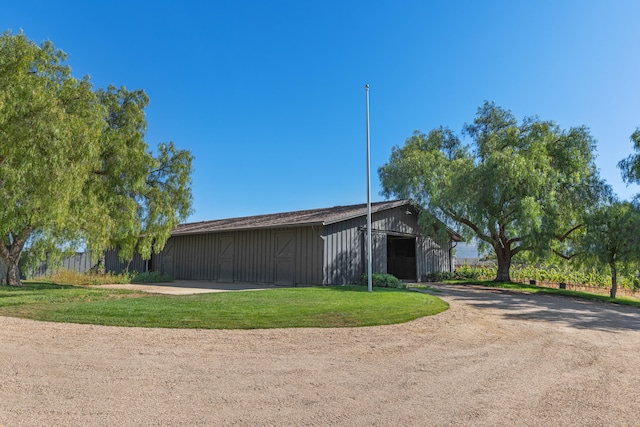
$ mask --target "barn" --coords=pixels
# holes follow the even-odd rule
[[[366,244],[367,204],[355,205],[182,224],[173,231],[162,252],[152,257],[149,268],[182,280],[203,280],[223,282],[241,282],[283,285],[324,285],[357,283],[366,269]],[[403,280],[423,281],[429,272],[452,271],[452,242],[462,239],[451,231],[446,241],[437,241],[421,232],[418,222],[418,210],[407,200],[372,203],[372,265],[374,273],[390,273]]]

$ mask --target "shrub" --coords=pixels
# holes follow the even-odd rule
[[[374,273],[372,276],[372,285],[376,287],[399,288],[405,288],[406,286],[404,283],[394,276],[390,274],[382,274]],[[368,285],[368,275],[364,273],[361,277],[361,285]]]
[[[131,283],[152,283],[169,282],[173,282],[174,279],[170,275],[165,275],[155,271],[150,272],[138,273],[131,279]]]
[[[463,280],[477,280],[481,277],[481,273],[479,269],[466,264],[459,267],[455,270],[455,275],[456,279]]]
[[[133,273],[122,273],[118,274],[110,273],[101,274],[95,273],[83,273],[62,269],[53,273],[49,279],[53,282],[59,284],[74,285],[78,286],[87,285],[122,284],[130,283]]]
[[[497,274],[497,270],[495,266],[486,264],[480,265],[474,265],[472,266],[465,264],[464,265],[457,267],[454,273],[452,278],[458,280],[481,280],[494,279]]]
[[[424,275],[423,281],[434,282],[438,282],[446,280],[451,280],[455,278],[455,273],[443,271],[444,272],[436,272],[428,273],[425,277]]]

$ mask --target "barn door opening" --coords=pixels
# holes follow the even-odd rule
[[[393,236],[389,235],[387,238],[387,272],[402,280],[417,280],[416,257],[416,237],[407,237]]]

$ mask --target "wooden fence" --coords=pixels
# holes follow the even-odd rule
[[[53,266],[47,261],[40,263],[37,268],[26,269],[22,269],[23,275],[27,278],[40,277],[49,276],[62,269],[83,273],[88,272],[93,267],[93,263],[91,261],[91,254],[87,252],[77,252],[76,254],[63,260],[62,264]]]
[[[96,266],[97,262],[92,256],[90,252],[77,252],[76,254],[63,260],[61,264],[52,265],[46,261],[39,264],[37,268],[27,269],[22,269],[22,273],[25,278],[43,277],[50,276],[63,269],[81,273],[86,273]],[[120,273],[124,271],[131,271],[144,272],[148,271],[148,263],[142,259],[137,253],[131,261],[120,261],[117,250],[110,250],[105,253],[104,262],[104,272]]]

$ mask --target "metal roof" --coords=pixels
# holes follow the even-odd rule
[[[213,232],[284,227],[318,225],[327,225],[367,215],[367,203],[363,204],[289,212],[245,217],[180,224],[172,232],[172,236],[191,234],[197,234]],[[377,202],[370,205],[373,213],[411,204],[409,200],[398,200],[396,201]]]

